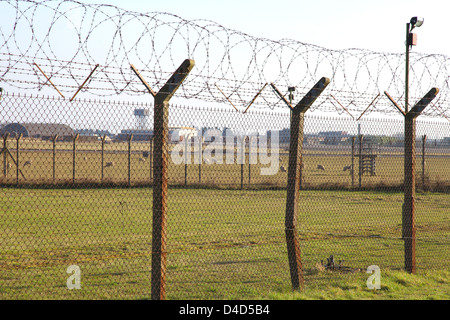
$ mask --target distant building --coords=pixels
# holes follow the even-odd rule
[[[91,136],[100,137],[98,138],[105,136],[111,138],[114,136],[112,133],[107,130],[87,129],[77,129],[76,131],[75,129],[75,134],[80,134],[80,136]]]
[[[350,137],[347,132],[343,131],[325,131],[323,132],[319,132],[317,136],[319,137],[323,137],[323,143],[327,145],[336,145],[341,144],[349,139]]]
[[[443,144],[447,146],[447,145],[450,146],[450,137],[444,137],[443,140]]]
[[[153,130],[141,129],[123,129],[125,130],[120,130],[122,131],[113,138],[117,141],[126,141],[128,140],[130,135],[132,134],[133,136],[133,141],[150,141],[153,137]]]
[[[25,138],[39,138],[45,140],[51,139],[56,135],[58,135],[58,140],[71,140],[74,133],[73,129],[67,125],[63,124],[49,123],[10,123],[5,125],[0,129],[0,133],[3,137],[3,135],[8,132],[11,136],[16,137],[21,134]]]

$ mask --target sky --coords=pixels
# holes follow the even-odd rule
[[[233,29],[247,34],[251,36],[273,40],[290,39],[334,50],[353,48],[364,49],[377,52],[399,53],[404,54],[405,46],[406,23],[414,16],[424,17],[425,21],[423,26],[414,30],[418,37],[418,45],[411,50],[418,53],[450,55],[450,42],[446,40],[446,15],[450,8],[450,0],[429,0],[425,1],[409,0],[323,0],[319,1],[291,0],[270,1],[266,0],[229,0],[225,1],[209,0],[108,0],[77,0],[89,4],[109,4],[125,10],[143,13],[156,12],[167,12],[188,20],[200,19],[213,21],[229,29]],[[54,47],[58,50],[66,50],[66,46]],[[131,122],[133,113],[129,112]],[[49,86],[47,90],[54,94]],[[68,32],[63,27],[61,32]],[[87,96],[83,92],[82,97]]]
[[[324,0],[319,1],[301,0],[229,0],[225,1],[209,0],[171,0],[167,1],[155,0],[88,0],[83,3],[107,3],[128,10],[142,12],[169,12],[188,20],[203,19],[214,21],[228,28],[238,30],[253,36],[276,40],[287,38],[331,49],[357,48],[380,52],[403,53],[405,48],[406,23],[414,16],[424,17],[424,24],[414,31],[418,37],[418,45],[412,49],[420,53],[450,55],[450,42],[445,40],[450,2],[446,0]]]

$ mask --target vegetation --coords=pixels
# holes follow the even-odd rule
[[[418,276],[403,273],[403,242],[399,239],[401,232],[401,207],[404,194],[395,192],[313,191],[302,191],[299,221],[299,231],[305,275],[305,293],[293,293],[291,289],[284,235],[285,190],[229,190],[169,188],[167,289],[168,299],[405,299],[422,298],[449,299],[449,263],[447,245],[450,229],[448,211],[450,204],[448,194],[430,193],[418,194],[416,202]],[[150,295],[151,263],[152,190],[148,188],[60,189],[3,188],[0,192],[0,293],[1,299],[148,299]],[[365,288],[368,275],[365,271],[369,265],[378,265],[381,270],[382,289],[375,292]],[[78,265],[81,270],[81,290],[67,290],[66,283],[69,276],[66,272],[69,265]],[[324,271],[320,263],[332,254],[353,272]]]

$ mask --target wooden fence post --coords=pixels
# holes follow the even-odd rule
[[[154,98],[154,137],[155,141],[154,150],[154,156],[153,211],[152,248],[152,281],[151,296],[152,300],[164,300],[166,296],[166,262],[167,258],[166,248],[167,228],[166,230],[167,214],[168,171],[169,150],[168,152],[168,129],[169,101],[173,95],[190,72],[194,66],[194,60],[186,59],[173,74],[156,95],[153,91],[132,65],[131,67],[138,77]]]

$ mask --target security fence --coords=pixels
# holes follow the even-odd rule
[[[134,299],[151,298],[154,287],[154,244],[155,168],[155,132],[149,129],[154,121],[152,104],[97,100],[70,100],[37,96],[4,94],[0,102],[2,127],[0,215],[0,293],[2,299]],[[162,290],[168,299],[270,298],[271,294],[291,288],[293,283],[287,221],[291,143],[291,113],[260,110],[241,113],[231,108],[169,105],[167,142],[167,194],[166,219],[161,227],[165,248],[160,253],[167,263],[160,268]],[[302,150],[296,158],[300,160],[295,181],[297,212],[293,230],[304,289],[343,279],[366,282],[368,266],[376,266],[383,270],[405,269],[405,236],[402,232],[402,208],[404,201],[404,119],[369,116],[356,120],[350,117],[311,113],[304,116]],[[444,119],[417,120],[416,150],[415,243],[416,272],[449,269],[448,248],[450,227],[448,219],[450,180],[450,123]]]
[[[0,0],[2,23],[0,50],[0,298],[5,299],[223,299],[271,298],[275,294],[293,289],[324,288],[331,282],[366,283],[368,271],[397,269],[416,274],[429,270],[448,270],[450,161],[448,56],[413,53],[405,55],[357,49],[333,50],[291,40],[276,41],[259,38],[204,20],[188,21],[172,14],[130,12],[111,5],[84,4],[77,1]]]

